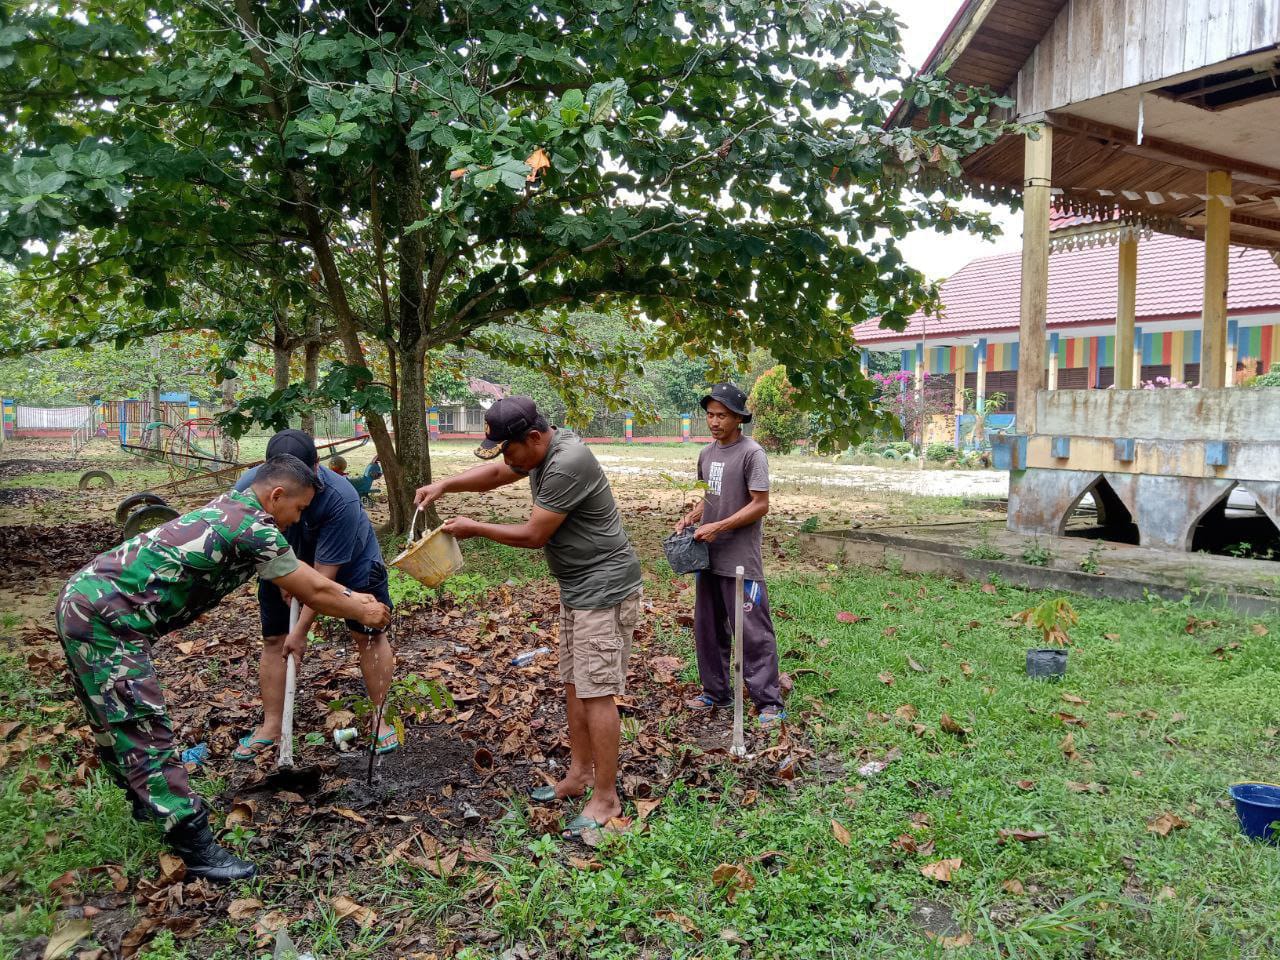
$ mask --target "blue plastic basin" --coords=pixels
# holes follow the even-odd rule
[[[1230,793],[1235,803],[1237,815],[1245,835],[1275,845],[1280,843],[1280,827],[1273,829],[1273,824],[1280,824],[1280,786],[1261,783],[1242,783],[1231,786]]]

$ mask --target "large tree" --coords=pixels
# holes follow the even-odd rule
[[[405,526],[411,489],[431,475],[423,413],[428,352],[446,346],[477,349],[545,369],[621,369],[628,361],[583,344],[568,327],[573,308],[625,302],[661,324],[663,348],[709,357],[713,370],[761,345],[786,365],[802,406],[816,413],[832,439],[849,439],[877,415],[848,333],[872,309],[895,327],[930,297],[925,279],[905,264],[894,242],[913,228],[986,228],[943,196],[910,192],[911,178],[923,172],[957,173],[957,158],[988,141],[993,124],[962,122],[989,110],[992,98],[926,77],[905,87],[932,124],[912,131],[884,131],[885,116],[902,88],[898,23],[885,8],[837,0],[591,0],[347,4],[274,0],[37,3],[0,23],[0,255],[22,265],[52,297],[106,298],[139,284],[148,310],[181,312],[181,282],[217,261],[253,274],[265,260],[290,264],[291,283],[307,285],[322,299],[343,345],[353,399],[374,411],[382,390],[368,370],[370,344],[389,351],[396,408],[394,438],[376,415],[368,423],[387,475],[394,525]],[[551,335],[532,352],[513,324],[532,324]]]

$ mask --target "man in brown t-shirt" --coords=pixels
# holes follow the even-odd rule
[[[769,481],[767,455],[757,442],[743,435],[742,425],[751,421],[746,395],[732,383],[719,383],[701,401],[713,439],[700,453],[697,478],[707,484],[704,499],[677,523],[677,532],[695,525],[695,538],[708,544],[710,567],[697,574],[694,626],[695,644],[703,693],[685,704],[692,710],[708,712],[734,702],[730,676],[736,567],[744,567],[743,644],[744,680],[764,726],[785,718],[780,687],[777,646],[765,588],[762,561],[763,519],[769,508]]]

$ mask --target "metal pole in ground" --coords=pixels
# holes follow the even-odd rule
[[[743,705],[743,618],[744,596],[744,566],[737,566],[735,573],[735,606],[734,629],[733,664],[732,673],[734,689],[734,721],[731,754],[737,757],[742,757],[746,755],[744,736]]]

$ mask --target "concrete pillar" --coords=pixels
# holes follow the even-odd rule
[[[1134,363],[1137,269],[1137,237],[1122,239],[1119,245],[1118,270],[1118,291],[1116,321],[1115,361],[1114,368],[1116,389],[1131,389],[1138,386],[1140,378],[1134,372],[1136,368]]]
[[[1143,363],[1143,332],[1141,327],[1134,327],[1134,344],[1132,361],[1129,367],[1133,388],[1140,388],[1142,380],[1141,375],[1141,370]]]
[[[966,375],[964,351],[963,347],[956,346],[951,348],[954,357],[953,368],[954,379],[953,394],[954,411],[957,417],[964,413],[964,391]]]
[[[1239,325],[1237,320],[1228,320],[1227,327],[1227,341],[1225,371],[1224,387],[1229,388],[1234,387],[1235,375],[1238,359],[1238,349]]]
[[[1227,354],[1227,328],[1226,305],[1228,278],[1228,261],[1230,226],[1230,210],[1215,196],[1231,194],[1231,175],[1225,171],[1212,171],[1206,175],[1206,192],[1209,196],[1206,206],[1205,241],[1205,275],[1203,293],[1201,384],[1202,389],[1220,389],[1226,385]]]
[[[1052,390],[1058,389],[1059,336],[1057,332],[1049,334],[1049,344],[1047,378],[1047,389]]]
[[[1049,258],[1049,221],[1052,162],[1052,127],[1038,127],[1038,138],[1026,137],[1024,147],[1024,172],[1023,203],[1024,213],[1020,315],[1020,358],[1017,381],[1017,429],[1020,434],[1035,433],[1036,394],[1045,388],[1045,353]]]
[[[868,376],[869,370],[869,349],[864,347],[860,352],[860,369],[861,373],[864,377]]]
[[[914,369],[914,388],[917,392],[923,389],[924,375],[924,359],[925,349],[923,345],[916,347]]]

